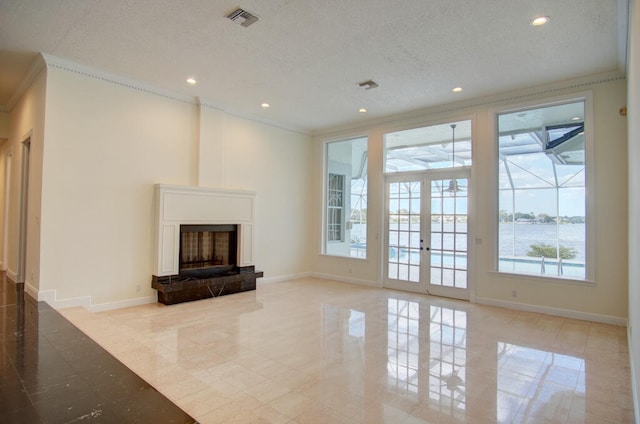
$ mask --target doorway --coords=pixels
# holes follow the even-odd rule
[[[19,235],[18,266],[16,280],[16,284],[25,283],[26,277],[27,236],[28,204],[29,182],[30,148],[30,138],[27,138],[22,144],[22,158],[21,181],[20,204]]]
[[[390,288],[467,300],[469,299],[468,275],[469,231],[469,190],[470,174],[468,170],[453,170],[449,171],[436,171],[386,176],[385,239],[384,286]]]

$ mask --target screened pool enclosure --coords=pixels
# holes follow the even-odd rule
[[[499,167],[498,262],[498,271],[507,272],[586,279],[586,179],[585,156],[584,101],[502,114],[498,118],[499,133],[498,142]]]

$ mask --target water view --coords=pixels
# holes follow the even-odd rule
[[[585,224],[581,223],[556,225],[539,223],[527,224],[499,223],[499,271],[554,276],[560,276],[585,279]],[[547,247],[547,251],[552,251],[554,255],[559,245],[562,259],[561,265],[556,258],[545,257],[543,262],[541,257],[531,256],[535,253],[535,246]]]
[[[560,276],[581,279],[585,278],[585,223],[565,224],[547,224],[499,223],[499,271],[551,276]],[[396,224],[394,229],[400,229],[395,234],[400,237],[391,244],[389,252],[389,259],[403,263],[420,264],[420,251],[416,249],[409,249],[410,244],[408,223]],[[431,256],[432,263],[441,263],[445,267],[452,266],[454,255],[458,264],[466,260],[466,254],[462,252],[453,253],[456,239],[452,237],[437,237],[437,244],[442,243],[441,252],[439,247],[433,246]],[[532,249],[532,245],[539,245],[543,243],[555,249],[558,244],[564,248],[560,252],[572,252],[572,258],[563,258],[559,268],[559,261],[555,258],[546,257],[543,265],[541,257],[528,256]],[[367,244],[361,242],[352,244],[352,249],[364,252]],[[444,223],[443,227],[444,233],[453,231],[453,224]],[[411,224],[411,231],[415,234],[419,234],[419,224]]]

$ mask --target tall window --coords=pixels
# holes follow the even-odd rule
[[[499,229],[498,270],[505,272],[586,279],[586,183],[584,111],[584,100],[572,103],[502,114],[498,116],[499,193],[498,224]]]
[[[326,143],[326,182],[325,193],[326,221],[324,250],[325,254],[362,258],[366,258],[367,230],[367,187],[368,141],[366,137]]]

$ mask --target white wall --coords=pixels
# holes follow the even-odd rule
[[[297,274],[309,268],[305,230],[309,227],[309,203],[306,198],[310,177],[305,166],[310,160],[310,137],[231,115],[213,108],[135,88],[134,84],[121,84],[58,66],[50,66],[47,80],[44,179],[42,199],[42,236],[40,290],[49,299],[54,290],[59,305],[88,302],[103,307],[123,306],[128,302],[153,299],[154,292],[151,288],[153,228],[153,185],[158,183],[256,190],[255,265],[268,278]]]
[[[6,112],[0,111],[0,145],[4,139],[8,139],[9,135],[9,126],[10,116],[8,112]]]
[[[66,70],[51,67],[48,72],[47,83],[44,176],[42,200],[42,238],[40,291],[56,290],[58,300],[90,295],[94,304],[151,296],[153,221],[153,187],[154,183],[190,184],[195,181],[197,119],[196,106]]]
[[[628,113],[627,120],[628,124],[629,188],[629,313],[628,329],[631,367],[633,380],[635,415],[636,422],[640,422],[640,367],[640,223],[638,219],[640,213],[640,76],[640,0],[631,0],[628,67],[627,73],[628,77]]]
[[[316,227],[314,247],[317,253],[312,264],[314,273],[339,279],[381,286],[383,192],[382,161],[382,134],[391,130],[451,121],[471,117],[474,121],[474,165],[473,170],[475,225],[477,244],[471,246],[475,254],[475,260],[470,264],[471,298],[481,302],[524,308],[620,323],[627,317],[627,220],[626,119],[618,114],[618,109],[626,103],[626,81],[614,75],[608,74],[531,89],[419,111],[356,128],[340,128],[323,132],[315,137],[314,158]],[[496,196],[495,144],[493,124],[496,111],[511,108],[523,103],[543,104],[553,99],[581,96],[586,94],[592,97],[595,118],[593,124],[595,141],[592,167],[595,178],[594,190],[588,195],[594,206],[592,217],[595,230],[595,284],[572,283],[522,277],[511,277],[493,272],[497,230],[495,230]],[[369,187],[369,259],[364,261],[320,255],[322,206],[322,146],[324,141],[350,137],[362,134],[368,135],[370,140]],[[513,103],[513,99],[520,99],[522,103]],[[518,297],[511,297],[514,289]]]
[[[311,140],[309,136],[231,115],[207,106],[201,106],[200,147],[201,156],[200,167],[200,184],[204,186],[256,190],[256,213],[254,243],[255,252],[254,256],[256,269],[263,271],[265,280],[282,278],[299,274],[309,270],[308,258],[311,246],[308,240],[309,236],[311,206],[308,197],[311,178],[307,165],[311,160]]]

